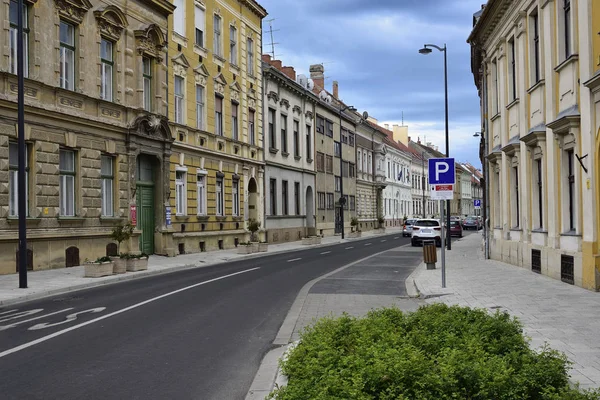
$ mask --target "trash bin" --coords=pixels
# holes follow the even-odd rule
[[[437,249],[434,240],[427,240],[423,242],[423,253],[424,261],[426,264],[428,270],[434,269],[436,268],[435,264],[437,261]]]

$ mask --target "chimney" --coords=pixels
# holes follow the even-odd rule
[[[310,77],[314,82],[315,83],[315,87],[314,91],[317,93],[324,89],[324,66],[321,64],[314,64],[309,67]]]
[[[389,130],[389,124],[384,124],[384,128],[387,130]]]
[[[271,56],[268,54],[263,54],[262,57],[262,61],[270,64],[271,60]]]
[[[282,61],[280,60],[272,60],[271,63],[271,65],[275,67],[277,69],[281,71],[282,69]]]
[[[408,137],[408,142],[412,141],[411,140],[411,138],[409,135]]]
[[[338,81],[333,81],[333,96],[335,99],[339,99],[338,95],[339,93],[339,88]]]
[[[282,69],[282,72],[289,78],[294,81],[296,81],[296,75],[294,67],[286,66],[285,65]]]

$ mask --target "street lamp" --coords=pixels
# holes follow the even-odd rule
[[[446,44],[442,47],[432,44],[425,44],[424,47],[419,50],[419,53],[425,55],[432,53],[432,47],[444,53],[444,76],[445,98],[445,137],[446,157],[449,157],[449,138],[448,115],[448,88],[447,65],[447,49]],[[446,220],[448,233],[447,236],[447,249],[451,251],[450,228],[450,200],[447,200],[446,203],[447,211]]]
[[[344,214],[343,212],[346,201],[345,201],[343,189],[343,161],[342,138],[342,113],[347,110],[354,112],[357,110],[354,106],[346,106],[342,109],[340,105],[339,114],[340,138],[340,173],[340,197],[339,201],[340,207],[341,231],[341,238],[344,239]]]

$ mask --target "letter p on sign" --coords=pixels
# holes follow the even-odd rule
[[[440,174],[443,174],[449,171],[449,165],[445,163],[441,162],[439,162],[435,164],[435,171],[436,181],[439,181],[440,179]]]
[[[455,163],[453,158],[430,158],[428,162],[429,171],[428,172],[430,185],[455,185]]]

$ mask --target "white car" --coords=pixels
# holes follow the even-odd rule
[[[415,221],[412,228],[411,243],[412,246],[416,246],[423,243],[424,240],[434,240],[437,247],[441,247],[441,230],[442,228],[439,220],[435,219],[420,219]]]

